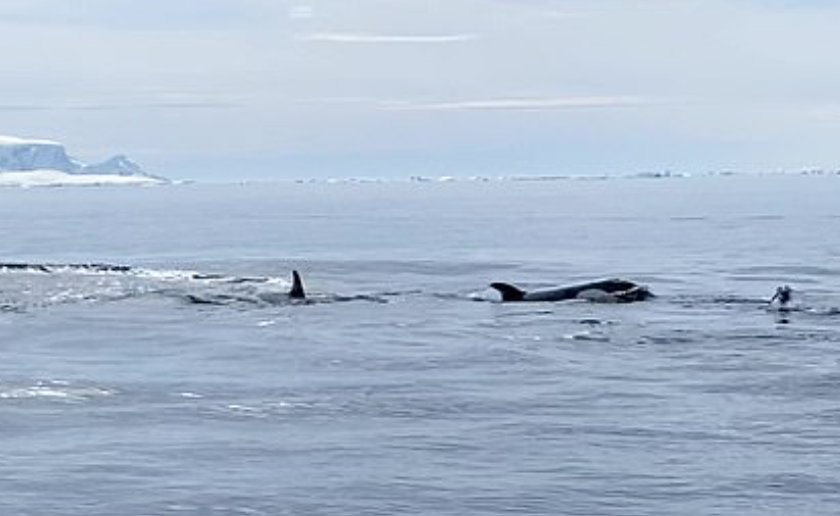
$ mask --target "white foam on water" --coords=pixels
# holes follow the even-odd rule
[[[68,382],[62,381],[40,381],[30,385],[0,385],[0,400],[16,400],[35,399],[53,401],[81,402],[93,399],[114,396],[116,392],[110,389],[92,386],[75,386]]]

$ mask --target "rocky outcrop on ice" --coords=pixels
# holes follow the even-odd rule
[[[0,186],[48,186],[71,185],[134,184],[156,184],[169,182],[163,178],[148,174],[135,162],[124,156],[120,155],[98,164],[87,165],[69,156],[64,146],[56,141],[25,139],[7,136],[0,136]]]

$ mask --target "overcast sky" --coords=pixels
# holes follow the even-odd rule
[[[98,161],[117,153],[127,153],[151,172],[174,178],[224,180],[354,176],[588,174],[655,172],[756,171],[797,170],[807,166],[840,169],[840,2],[810,0],[77,0],[0,0],[0,44],[3,50],[0,84],[0,134],[59,140],[82,161]]]

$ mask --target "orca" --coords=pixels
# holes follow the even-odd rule
[[[654,297],[653,293],[646,287],[631,281],[622,279],[606,279],[561,287],[528,292],[508,283],[494,282],[489,286],[501,293],[503,302],[553,302],[579,299],[593,301],[626,303],[645,300]]]
[[[293,270],[291,274],[292,276],[292,285],[289,291],[285,293],[271,292],[264,292],[250,295],[231,293],[202,295],[188,294],[184,297],[192,304],[203,305],[225,305],[238,302],[251,303],[284,304],[290,302],[300,302],[309,303],[301,277],[297,270]],[[260,278],[254,279],[254,281],[265,282]],[[209,276],[204,275],[201,279],[207,279]],[[237,280],[232,283],[242,283]],[[246,283],[251,279],[245,279]]]
[[[302,280],[297,270],[292,270],[292,286],[288,294],[290,299],[306,299],[306,295],[303,284]]]

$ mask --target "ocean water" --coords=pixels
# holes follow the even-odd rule
[[[840,504],[840,176],[737,176],[694,178],[425,183],[190,185],[154,188],[0,189],[0,262],[33,264],[31,268],[0,267],[0,514],[9,515],[676,515],[835,515]],[[534,288],[620,276],[648,285],[659,297],[644,303],[501,303],[487,285],[498,280]],[[292,268],[301,271],[312,302],[292,304],[285,296]],[[781,283],[794,287],[794,310],[781,314],[766,303]],[[66,265],[87,263],[126,265],[128,270],[100,270]]]

